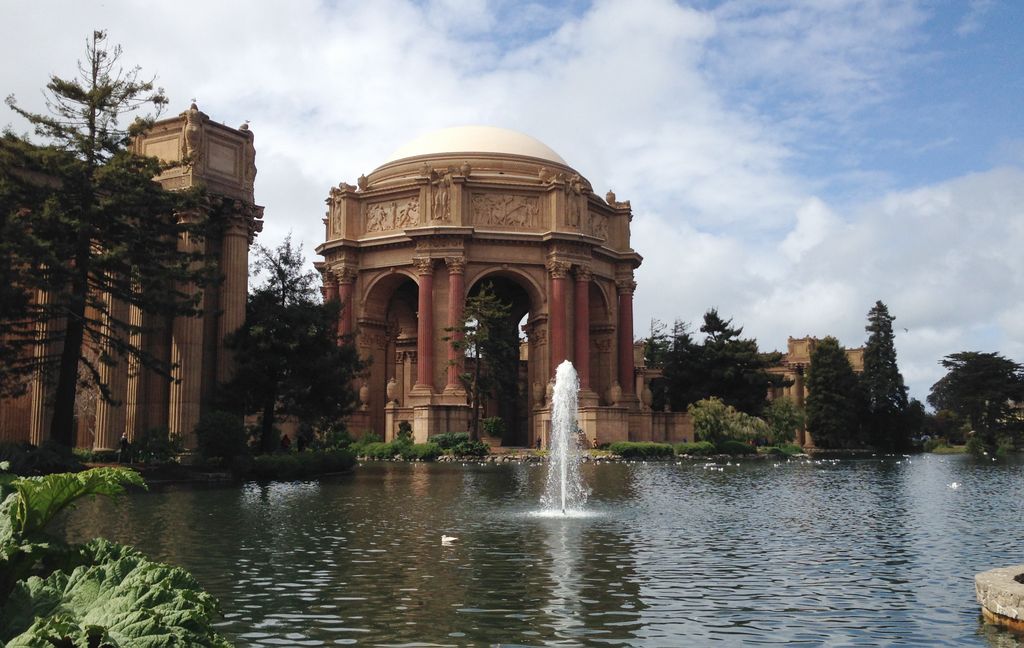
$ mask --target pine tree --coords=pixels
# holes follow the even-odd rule
[[[1024,435],[1024,424],[1018,408],[1024,401],[1024,366],[997,353],[971,352],[961,352],[948,355],[939,363],[947,370],[947,374],[933,385],[927,400],[936,410],[947,410],[954,413],[962,421],[968,422],[979,440],[990,449],[994,449],[1001,436],[1019,441]]]
[[[275,423],[282,416],[292,416],[302,425],[317,429],[337,428],[355,406],[357,395],[350,384],[362,369],[354,344],[339,344],[336,335],[340,304],[335,299],[322,304],[316,286],[316,272],[302,270],[305,262],[300,248],[293,247],[290,236],[274,251],[258,245],[254,249],[256,259],[253,268],[261,282],[255,282],[248,299],[245,325],[227,342],[236,357],[235,377],[223,388],[222,407],[240,414],[260,414],[260,447],[264,452],[276,449]]]
[[[858,380],[843,348],[834,337],[829,336],[820,341],[811,355],[807,383],[806,416],[807,426],[816,446],[824,448],[836,448],[853,447],[859,444],[858,405]]]
[[[868,314],[868,325],[864,328],[869,334],[864,354],[864,371],[862,377],[865,392],[867,412],[867,425],[871,444],[877,448],[891,450],[902,449],[910,445],[906,418],[908,406],[907,389],[898,367],[892,325],[894,319],[883,302],[877,301]]]
[[[0,314],[0,336],[23,362],[9,368],[13,374],[41,369],[57,373],[50,436],[63,445],[73,444],[75,401],[81,383],[98,389],[105,401],[113,398],[101,376],[100,365],[117,363],[119,357],[134,356],[142,366],[169,375],[170,367],[131,342],[133,333],[142,332],[124,315],[131,307],[166,318],[196,314],[199,294],[179,290],[180,285],[205,285],[214,278],[198,255],[178,251],[176,242],[185,237],[201,238],[205,233],[205,220],[178,216],[197,212],[198,195],[186,192],[167,193],[152,179],[163,170],[157,159],[141,157],[127,150],[131,140],[152,123],[152,117],[138,118],[126,128],[118,120],[149,107],[158,114],[168,101],[152,80],[141,80],[139,67],[127,70],[119,67],[121,48],[106,49],[106,32],[96,31],[87,43],[85,61],[80,61],[78,78],[68,79],[52,76],[45,90],[49,114],[36,114],[20,108],[12,95],[6,103],[31,124],[42,145],[8,132],[3,139],[3,180],[18,188],[2,191],[5,282],[21,291]],[[51,322],[47,348],[61,349],[58,355],[29,357],[25,350],[34,343],[43,322]],[[26,299],[44,293],[45,299]],[[97,353],[84,354],[87,345]],[[8,168],[17,159],[21,167]]]

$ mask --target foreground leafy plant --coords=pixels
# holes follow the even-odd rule
[[[6,647],[55,646],[59,648],[150,647],[173,645],[231,646],[211,629],[212,620],[219,614],[218,604],[185,570],[151,561],[131,548],[101,539],[73,547],[47,535],[46,527],[56,515],[85,495],[122,495],[126,485],[145,487],[139,473],[123,468],[98,468],[80,473],[14,479],[7,475],[0,476],[0,565],[0,639]]]

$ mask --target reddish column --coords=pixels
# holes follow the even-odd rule
[[[339,338],[351,335],[353,331],[353,306],[354,284],[356,276],[354,271],[348,268],[344,268],[337,272],[338,288],[338,297],[340,302],[341,308],[338,324],[338,334]]]
[[[633,293],[637,284],[633,280],[621,280],[616,282],[618,290],[618,350],[619,384],[624,394],[632,395],[635,391],[634,382],[633,333]]]
[[[589,296],[589,287],[591,279],[591,272],[589,268],[584,266],[577,266],[575,273],[575,284],[574,307],[575,315],[574,330],[574,364],[578,375],[580,388],[584,389],[589,388],[590,367],[589,362],[590,341]]]
[[[548,270],[551,276],[550,323],[551,336],[550,349],[550,372],[553,377],[558,367],[566,358],[566,294],[567,274],[570,267],[569,263],[558,261],[549,261]]]
[[[462,333],[464,305],[464,279],[465,261],[464,257],[446,257],[445,261],[449,272],[449,300],[448,304],[449,316],[449,326],[453,341],[457,342],[462,340]],[[452,390],[460,387],[459,376],[464,355],[463,350],[457,350],[453,344],[449,344],[448,355],[449,360],[446,389]]]
[[[433,294],[433,259],[427,258],[416,258],[414,262],[416,273],[419,278],[418,302],[417,351],[418,360],[417,369],[417,386],[433,390],[433,306],[432,302]]]

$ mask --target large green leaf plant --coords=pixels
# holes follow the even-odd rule
[[[122,468],[98,468],[82,472],[19,478],[0,472],[0,645],[4,648],[106,648],[184,646],[231,646],[210,627],[220,611],[216,599],[204,591],[187,571],[155,562],[129,547],[98,538],[81,545],[70,545],[46,533],[46,528],[56,515],[81,497],[92,495],[121,495],[127,486],[146,486],[137,472]]]

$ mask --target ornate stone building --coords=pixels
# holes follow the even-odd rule
[[[122,430],[131,438],[148,428],[164,428],[184,441],[186,447],[194,447],[194,429],[217,384],[231,376],[231,357],[224,347],[224,338],[244,323],[248,281],[248,250],[262,224],[263,208],[254,204],[253,190],[256,173],[254,139],[246,124],[236,129],[214,122],[194,104],[178,116],[157,122],[152,129],[134,143],[134,151],[175,164],[156,179],[169,191],[203,185],[208,191],[207,213],[213,225],[212,234],[202,240],[179,240],[179,247],[202,251],[215,261],[222,275],[222,282],[203,291],[200,317],[147,321],[151,317],[125,305],[111,304],[111,311],[149,331],[132,342],[174,365],[172,381],[126,361],[113,366],[101,365],[101,375],[118,404],[110,404],[80,391],[78,402],[77,446],[99,449],[116,449]],[[52,378],[40,372],[32,380],[29,391],[22,397],[0,401],[0,439],[38,444],[48,437]],[[97,354],[103,350],[87,346],[84,353]],[[182,213],[179,218],[197,218],[203,214]],[[59,339],[52,350],[53,355],[59,353]],[[53,322],[42,327],[60,330]],[[41,330],[40,338],[51,337]],[[45,293],[35,299],[47,300]]]
[[[436,433],[466,430],[469,410],[459,376],[462,359],[449,342],[451,328],[461,324],[465,299],[486,283],[512,307],[512,325],[519,324],[524,338],[517,394],[503,394],[486,415],[501,414],[512,429],[505,441],[518,445],[545,444],[549,425],[550,381],[558,364],[569,358],[580,374],[580,425],[590,440],[681,440],[690,436],[683,415],[651,411],[635,367],[633,336],[634,271],[642,259],[630,246],[631,207],[610,191],[602,198],[594,194],[590,183],[545,144],[518,132],[488,127],[460,127],[433,132],[410,143],[354,185],[343,182],[329,191],[324,243],[317,248],[326,297],[339,299],[343,305],[338,334],[350,335],[369,365],[359,387],[361,405],[348,426],[357,434],[368,429],[392,438],[400,422],[409,421],[419,442]]]

